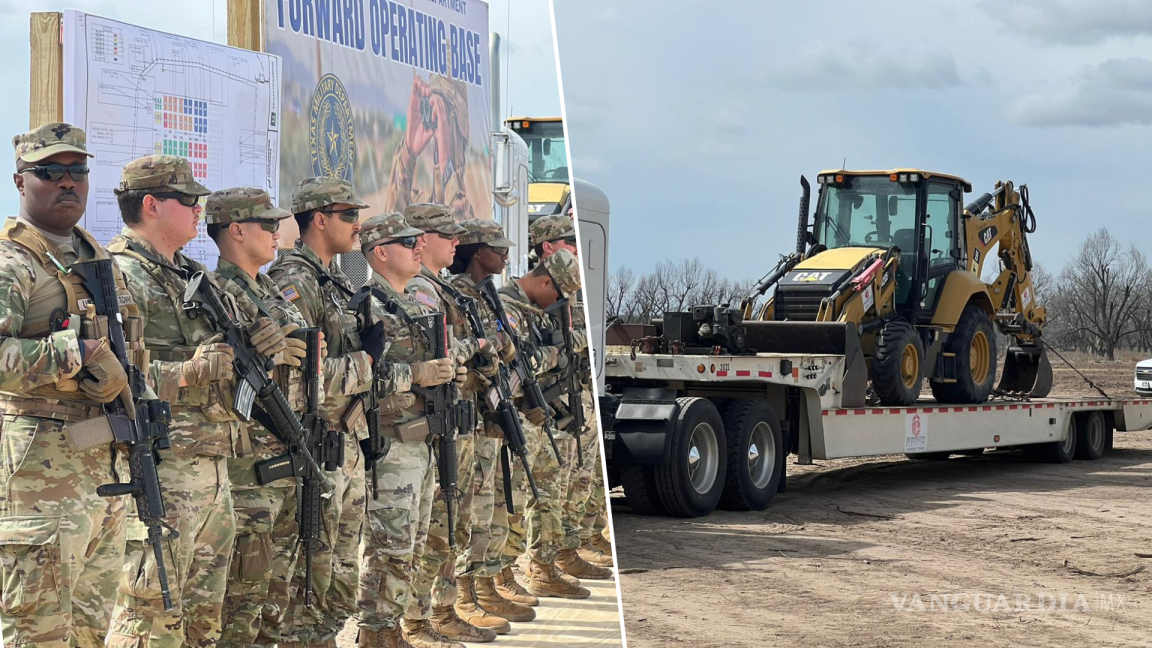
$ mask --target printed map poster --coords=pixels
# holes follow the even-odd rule
[[[284,116],[281,145],[281,206],[288,208],[292,187],[307,176],[335,176],[351,181],[359,197],[371,206],[362,217],[398,211],[415,202],[436,202],[448,205],[457,218],[492,218],[491,189],[488,24],[488,5],[478,0],[268,0],[265,4],[265,50],[282,58],[284,65]]]
[[[122,223],[113,190],[118,186],[122,167],[135,158],[152,154],[177,155],[188,159],[196,179],[213,191],[242,185],[264,189],[276,199],[279,191],[280,60],[274,56],[146,29],[69,9],[64,15],[64,120],[86,130],[88,151],[97,156],[89,161],[91,169],[88,208],[81,225],[105,243],[121,231]],[[218,255],[215,244],[206,237],[202,220],[198,237],[182,250],[192,258],[214,269]]]

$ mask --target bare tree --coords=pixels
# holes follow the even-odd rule
[[[608,287],[606,295],[606,314],[608,318],[618,317],[625,318],[624,310],[626,302],[629,300],[635,281],[634,273],[631,269],[624,267],[618,271],[609,273]]]
[[[1060,273],[1061,284],[1055,302],[1063,318],[1067,318],[1066,332],[1081,335],[1095,352],[1114,360],[1116,348],[1129,337],[1137,335],[1144,330],[1138,322],[1138,316],[1148,303],[1147,287],[1150,275],[1146,257],[1133,245],[1126,252],[1120,243],[1103,228],[1091,235],[1081,244],[1078,254]]]

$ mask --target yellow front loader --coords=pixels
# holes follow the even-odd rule
[[[824,171],[817,176],[820,189],[814,217],[809,228],[810,185],[804,177],[796,252],[783,259],[742,304],[743,318],[775,323],[756,336],[760,345],[771,344],[772,350],[851,355],[857,338],[875,399],[885,405],[909,405],[916,401],[926,378],[936,401],[944,403],[982,403],[995,393],[1044,397],[1052,386],[1052,372],[1040,335],[1046,320],[1045,308],[1037,303],[1031,276],[1032,262],[1026,236],[1036,228],[1026,187],[1004,182],[965,207],[960,199],[972,186],[960,177],[911,169],[881,171]],[[996,330],[1010,339],[999,386],[994,389],[997,360]],[[993,247],[1001,270],[991,285],[979,279]],[[754,303],[774,286],[774,294],[754,312]]]

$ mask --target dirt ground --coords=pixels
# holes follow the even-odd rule
[[[813,466],[789,466],[788,489],[764,512],[718,512],[696,520],[633,516],[620,491],[611,497],[628,643],[633,648],[679,644],[698,646],[970,646],[984,644],[1022,646],[1152,646],[1152,432],[1116,433],[1114,451],[1095,462],[1076,461],[1065,465],[1030,463],[1019,453],[1001,452],[934,463],[907,461],[903,456],[825,461]],[[1108,363],[1069,358],[1113,396],[1131,396],[1132,361]],[[1099,395],[1054,358],[1058,395]]]

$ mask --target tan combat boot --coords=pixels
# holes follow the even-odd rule
[[[478,577],[474,581],[474,599],[482,609],[513,622],[525,622],[536,619],[536,614],[532,607],[503,598],[497,589],[493,578]]]
[[[576,549],[565,549],[558,552],[555,563],[556,567],[568,574],[578,579],[601,580],[611,580],[614,572],[610,569],[594,565],[581,558]]]
[[[600,567],[613,567],[614,565],[611,554],[605,554],[593,541],[585,541],[577,550],[578,555],[587,562]]]
[[[498,592],[504,599],[524,605],[533,606],[539,606],[539,599],[528,592],[516,579],[510,566],[506,566],[500,573],[495,576],[494,580]]]
[[[527,590],[538,597],[553,597],[575,599],[581,599],[590,597],[590,591],[582,587],[575,585],[561,577],[561,574],[554,564],[546,564],[533,560],[529,563]]]
[[[466,648],[463,644],[452,640],[442,635],[434,628],[429,620],[413,620],[405,618],[401,620],[404,638],[415,648]]]
[[[469,642],[486,643],[494,641],[497,633],[492,629],[477,627],[458,615],[452,605],[434,607],[430,621],[433,628],[446,638],[463,642]],[[510,630],[508,623],[503,624]]]
[[[401,627],[397,626],[392,628],[386,628],[376,631],[360,628],[358,632],[357,641],[358,648],[413,648],[404,638],[400,628]],[[285,644],[278,644],[279,647]]]
[[[594,545],[607,555],[612,557],[612,545],[610,540],[600,533],[594,533],[591,539],[591,543]]]
[[[474,578],[470,576],[457,576],[458,595],[454,608],[459,616],[470,624],[479,628],[485,628],[501,635],[511,631],[509,619],[497,614],[479,605]]]

